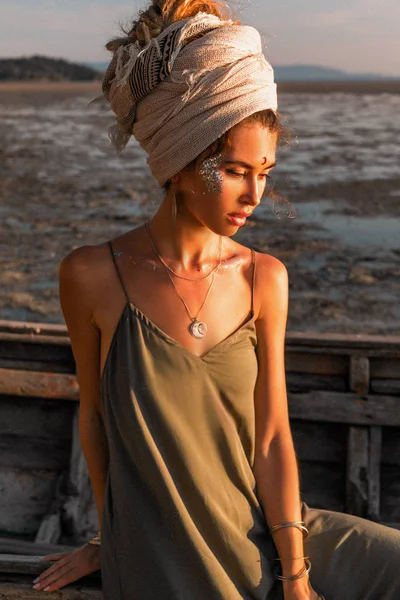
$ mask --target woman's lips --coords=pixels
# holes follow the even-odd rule
[[[239,214],[229,214],[227,215],[228,219],[233,225],[241,227],[241,226],[245,225],[246,221],[246,219],[251,215],[237,213]]]

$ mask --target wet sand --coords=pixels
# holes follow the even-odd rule
[[[93,153],[83,150],[77,137],[76,147],[62,146],[64,131],[60,129],[58,146],[41,135],[46,124],[43,112],[37,124],[37,133],[24,140],[24,119],[32,120],[31,109],[49,107],[62,100],[65,112],[76,96],[82,97],[83,106],[100,92],[99,84],[0,84],[0,105],[7,114],[7,107],[21,109],[20,139],[13,138],[11,125],[1,124],[3,142],[0,152],[0,184],[2,199],[0,209],[0,318],[55,323],[63,322],[58,299],[58,266],[63,257],[75,247],[87,244],[99,244],[138,225],[153,212],[161,198],[161,192],[143,165],[143,156],[133,147],[123,159],[124,171],[114,159],[109,160],[107,169],[100,168],[97,161],[95,133],[88,132],[89,140],[93,134]],[[288,198],[297,211],[296,219],[277,219],[267,207],[256,211],[255,216],[237,236],[237,240],[281,259],[288,268],[290,280],[290,302],[287,330],[400,335],[400,245],[385,243],[385,228],[377,245],[374,240],[373,222],[398,226],[400,235],[400,178],[378,178],[363,182],[332,182],[325,184],[296,186],[288,179],[276,177],[278,192]],[[356,244],[351,232],[345,235],[345,226],[358,221],[364,224]],[[104,129],[104,116],[91,117],[93,130]],[[336,222],[337,230],[327,228]],[[312,93],[312,83],[306,91]],[[73,125],[72,116],[68,124]]]
[[[306,82],[299,81],[295,82],[282,82],[278,83],[280,92],[291,93],[316,93],[345,92],[361,94],[388,93],[400,93],[400,79],[398,80],[366,81],[350,81]],[[0,93],[7,92],[18,93],[27,91],[32,92],[60,93],[75,94],[79,92],[87,93],[91,93],[95,90],[100,90],[101,86],[101,82],[59,82],[37,81],[17,81],[13,82],[0,82]]]
[[[400,78],[399,80],[365,81],[347,81],[315,82],[284,82],[278,83],[278,92],[293,93],[332,93],[341,92],[345,93],[366,94],[400,93]]]

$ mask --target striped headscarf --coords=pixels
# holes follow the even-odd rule
[[[266,109],[277,110],[277,91],[272,67],[263,56],[259,31],[252,27],[233,24],[232,20],[223,20],[207,13],[200,12],[196,16],[174,22],[142,48],[138,41],[118,46],[103,79],[103,93],[116,116],[116,122],[108,132],[117,151],[122,151],[132,134],[148,154],[147,162],[155,178],[161,187],[176,173],[186,166],[226,131],[251,114]]]

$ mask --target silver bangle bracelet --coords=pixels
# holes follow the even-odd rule
[[[294,527],[302,531],[304,539],[308,538],[309,532],[303,521],[297,521],[295,522],[287,522],[279,524],[272,526],[269,530],[271,534],[280,529],[290,527]]]
[[[302,578],[306,576],[310,573],[311,569],[311,562],[308,558],[304,558],[307,567],[305,571],[301,570],[298,574],[291,576],[275,575],[278,580],[290,582],[290,581],[294,581]]]

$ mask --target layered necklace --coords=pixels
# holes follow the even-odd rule
[[[160,254],[150,229],[150,222],[146,221],[144,228],[152,247],[159,260],[164,267],[167,274],[176,294],[183,304],[191,322],[188,328],[190,334],[197,339],[201,339],[205,337],[208,329],[206,323],[198,319],[198,316],[205,305],[208,298],[215,279],[215,276],[221,264],[222,248],[222,236],[220,236],[219,243],[219,258],[217,263],[206,276],[195,278],[190,278],[176,273],[165,261]],[[173,279],[173,276],[190,281],[201,281],[211,277],[211,282],[206,293],[204,300],[197,311],[196,315],[193,316],[186,302],[179,291]]]

